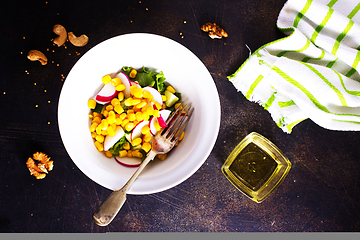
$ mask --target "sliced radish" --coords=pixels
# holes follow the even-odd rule
[[[100,91],[96,96],[95,100],[99,101],[100,102],[108,102],[112,99],[117,96],[117,92],[114,85],[110,84],[106,84]]]
[[[150,92],[156,102],[157,102],[161,105],[163,104],[163,100],[160,92],[154,88],[152,87],[147,86],[142,89],[145,91],[146,91]]]
[[[140,84],[136,83],[138,82],[130,81],[130,85],[133,86],[135,85],[140,88],[141,87]]]
[[[120,138],[124,136],[125,133],[122,127],[121,126],[117,126],[115,130],[115,135],[112,137],[108,135],[105,137],[104,142],[104,151],[106,151],[110,149]]]
[[[152,117],[150,120],[149,124],[150,132],[153,136],[154,135],[158,132],[157,131],[154,124],[156,123],[154,122],[158,122],[160,126],[161,126],[159,121],[158,118],[160,118],[160,117],[156,118],[157,117]],[[164,110],[160,110],[159,113],[160,114],[162,120],[159,120],[161,121],[162,121],[166,124],[165,122],[168,118],[171,113],[171,111],[170,110],[162,109]]]
[[[125,86],[125,90],[123,91],[124,93],[125,98],[129,98],[130,96],[130,90],[131,82],[125,73],[120,72],[116,77],[118,77]]]
[[[149,123],[149,121],[142,120],[144,121],[140,121],[134,128],[131,133],[131,141],[132,141],[136,138],[141,136],[142,135],[141,131],[143,127],[148,125]]]
[[[102,105],[105,105],[111,102],[112,101],[107,101],[103,102],[105,101],[100,101],[96,100],[96,98],[93,99],[98,103]]]
[[[168,126],[162,116],[160,115],[157,119],[160,126],[162,128],[168,127]]]
[[[164,128],[168,126],[166,123],[166,121],[171,113],[171,111],[169,110],[164,109],[159,111],[160,115],[157,119],[159,123],[160,127]]]
[[[137,167],[141,164],[142,160],[139,158],[129,158],[125,157],[121,158],[121,157],[116,156],[114,157],[117,162],[125,166],[130,167]]]

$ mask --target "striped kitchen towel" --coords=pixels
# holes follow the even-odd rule
[[[287,35],[287,37],[262,46],[249,57],[236,72],[228,77],[235,87],[249,100],[260,103],[271,115],[273,119],[284,132],[290,133],[295,125],[306,119],[310,119],[318,125],[331,130],[360,131],[360,77],[359,73],[360,67],[360,1],[350,0],[288,0],[278,16],[277,27]]]

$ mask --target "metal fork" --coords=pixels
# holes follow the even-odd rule
[[[126,200],[126,193],[130,188],[133,183],[145,167],[150,161],[154,159],[157,154],[163,154],[167,153],[174,147],[189,121],[194,109],[190,104],[183,106],[181,104],[171,116],[167,119],[166,123],[168,127],[164,128],[155,135],[152,141],[152,150],[150,151],[145,159],[134,173],[122,188],[111,193],[108,197],[96,210],[93,215],[93,219],[96,224],[100,226],[107,226],[115,217],[123,205]]]

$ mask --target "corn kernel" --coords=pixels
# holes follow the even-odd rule
[[[144,135],[149,133],[150,131],[149,125],[148,127],[147,125],[145,126],[141,129],[141,133]]]
[[[92,121],[92,123],[96,123],[100,124],[101,122],[101,118],[99,117],[94,117]]]
[[[128,122],[129,124],[129,119],[125,118],[127,119],[122,120],[121,126],[124,128],[125,127]]]
[[[131,158],[132,156],[133,158],[132,151],[133,150],[128,150],[127,153],[127,157]]]
[[[158,154],[157,156],[160,160],[164,161],[166,159],[167,155],[168,154]]]
[[[127,106],[131,106],[132,104],[132,98],[127,98],[125,101],[125,105]]]
[[[112,157],[112,153],[109,151],[105,151],[105,155],[107,158],[111,158]]]
[[[97,127],[98,127],[98,123],[96,122],[94,123],[92,123],[90,127],[90,132],[95,132]]]
[[[136,138],[132,141],[131,145],[132,143],[132,146],[136,146],[142,143],[142,139],[139,137],[137,138]]]
[[[134,123],[130,122],[125,125],[125,130],[129,132],[130,131],[135,127]]]
[[[102,77],[102,80],[103,84],[107,84],[111,81],[111,77],[108,75],[106,75]]]
[[[107,119],[102,119],[101,123],[99,125],[101,128],[101,130],[106,130],[108,126],[108,122]]]
[[[145,152],[149,152],[151,149],[151,144],[149,142],[145,142],[142,144],[142,148]]]
[[[134,90],[138,88],[139,87],[135,85],[131,85],[133,86],[130,86],[130,94],[133,95],[134,95]]]
[[[108,111],[110,111],[114,109],[113,105],[108,105],[104,108]]]
[[[181,132],[183,133],[181,134],[178,141],[181,141],[184,137],[185,132]]]
[[[133,113],[129,113],[127,116],[128,120],[131,121],[131,122],[136,120],[136,115]]]
[[[101,134],[102,130],[101,126],[98,125],[95,130],[97,134]]]
[[[115,131],[113,127],[111,126],[109,126],[106,131],[107,131],[108,135],[111,137],[115,136]]]
[[[96,107],[96,101],[92,99],[91,99],[89,100],[88,101],[88,108],[93,109]]]
[[[115,86],[115,87],[119,85],[120,83],[121,85],[121,80],[118,78],[115,78],[111,79],[111,84]]]
[[[154,109],[150,106],[149,105],[146,111],[148,115],[153,115]]]
[[[140,103],[136,105],[136,108],[140,109],[147,105],[147,102],[145,101],[141,101]]]
[[[152,99],[153,98],[152,94],[148,91],[144,90],[146,91],[143,91],[143,98]]]
[[[177,109],[181,104],[182,103],[177,103],[174,105],[175,109]],[[182,107],[179,109],[182,110]]]
[[[127,155],[127,151],[126,150],[122,150],[120,151],[119,152],[119,157],[126,157]]]
[[[102,135],[96,135],[95,139],[97,139],[95,140],[101,143],[105,142],[104,141],[104,136]]]
[[[155,102],[155,107],[156,105],[157,110],[161,110],[162,109],[162,105],[161,105],[157,102]]]
[[[119,92],[118,95],[119,102],[120,100],[121,102],[124,98],[124,93],[123,92]]]
[[[160,131],[161,129],[161,128],[158,122],[156,121],[154,121],[154,126],[157,131]]]
[[[97,112],[93,112],[93,117],[96,118],[97,117],[102,118],[102,115],[101,114]]]
[[[174,94],[176,92],[174,88],[171,86],[169,86],[165,89],[168,91]]]
[[[103,130],[102,129],[101,134],[105,136],[108,135],[108,134],[107,130]]]
[[[116,118],[115,121],[116,126],[117,125],[121,125],[122,121],[120,118]]]
[[[133,150],[132,152],[132,156],[135,157],[141,158],[143,156],[141,152],[138,150]]]
[[[137,98],[133,98],[131,102],[131,105],[135,106],[136,105],[140,103],[141,103],[141,99]]]
[[[123,112],[123,113],[120,114],[119,117],[122,121],[123,120],[127,117],[127,114]]]
[[[116,113],[120,114],[124,112],[124,111],[123,107],[119,104],[118,104],[116,105],[115,105],[114,109]]]
[[[118,98],[113,98],[111,101],[111,105],[115,107],[116,105],[120,104],[120,102]]]
[[[162,95],[162,100],[165,102],[167,99],[165,95]]]
[[[137,121],[141,121],[145,118],[144,117],[143,113],[139,111],[140,112],[136,112],[135,116]]]
[[[115,87],[116,90],[120,92],[125,90],[125,88],[126,88],[124,84],[121,83],[119,84]]]
[[[108,115],[108,111],[106,110],[105,109],[102,113],[104,117],[107,117]]]
[[[143,120],[149,120],[150,117],[148,113],[147,112],[143,112]]]
[[[132,69],[129,74],[130,79],[131,78],[135,78],[137,74],[137,70],[136,69]]]
[[[159,117],[160,116],[159,111],[160,110],[154,110],[153,113],[154,118],[155,117]]]
[[[122,145],[123,149],[128,150],[130,149],[130,145],[129,142],[126,142]]]
[[[135,113],[133,109],[128,109],[127,112],[127,114],[130,114]]]
[[[94,140],[96,138],[97,134],[95,132],[91,132],[91,136]]]
[[[98,151],[101,152],[104,150],[103,145],[103,144],[97,141],[94,142],[96,143],[94,143]]]
[[[150,142],[152,137],[150,133],[148,133],[144,135],[143,141],[146,142]]]
[[[143,96],[143,89],[141,88],[135,88],[134,90],[133,88],[133,93],[134,97],[138,98],[142,98]]]

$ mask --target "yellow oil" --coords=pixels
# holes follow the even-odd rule
[[[249,143],[241,152],[235,159],[230,166],[229,169],[232,173],[248,187],[254,191],[256,191],[266,182],[277,167],[276,161],[272,158],[264,151],[253,143]]]

